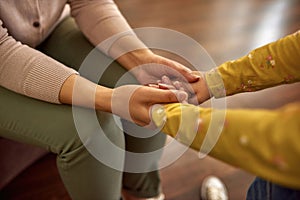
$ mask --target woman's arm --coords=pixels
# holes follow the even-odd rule
[[[42,53],[34,49],[20,43],[10,36],[5,28],[2,27],[2,22],[0,19],[0,85],[8,89],[30,97],[54,103],[59,103],[59,93],[62,86],[66,79],[73,74],[78,74],[75,70],[67,67]]]
[[[149,113],[149,107],[153,104],[157,103],[176,102],[181,101],[186,98],[185,94],[177,91],[166,91],[148,87],[136,86],[124,86],[114,89],[107,88],[96,84],[82,77],[74,70],[69,68],[38,51],[18,42],[9,36],[6,29],[0,26],[0,86],[24,95],[37,99],[53,103],[63,103],[90,108],[94,108],[101,111],[112,112],[122,117],[135,122],[140,125],[145,125],[150,122]],[[131,95],[127,95],[130,88],[133,92]],[[129,109],[129,115],[125,109]],[[127,100],[128,105],[124,104]]]
[[[154,54],[135,34],[117,7],[113,0],[70,0],[71,12],[72,15],[75,19],[79,27],[88,39],[105,53],[118,61],[124,67],[129,70],[141,65],[148,64],[145,68],[133,71],[133,73],[142,84],[154,83],[164,75],[169,75],[170,77],[179,76],[172,70],[168,70],[167,68],[175,69],[177,71],[182,75],[190,82],[197,81],[198,77],[192,75],[190,70],[184,66],[176,62]],[[150,63],[154,63],[166,66],[161,68],[157,67],[149,66]]]
[[[131,85],[126,85],[112,89],[101,86],[94,83],[78,75],[71,75],[65,82],[62,87],[60,94],[60,102],[73,105],[90,108],[115,114],[129,121],[131,121],[141,126],[147,126],[150,122],[149,110],[151,106],[158,103],[162,103],[181,102],[187,98],[186,93],[178,91],[164,90],[145,86]]]

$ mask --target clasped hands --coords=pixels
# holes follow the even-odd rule
[[[112,100],[112,112],[127,120],[132,121],[141,126],[149,125],[151,121],[150,111],[153,105],[160,104],[167,104],[179,102],[182,103],[199,104],[209,99],[210,95],[204,78],[201,72],[193,71],[190,70],[184,66],[176,62],[160,56],[154,55],[151,60],[147,60],[146,64],[140,66],[133,69],[131,72],[142,85],[125,85],[114,89]]]

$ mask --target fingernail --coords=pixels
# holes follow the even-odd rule
[[[196,79],[197,82],[201,77],[200,75],[196,74],[192,71],[190,74],[192,76]]]
[[[174,83],[173,84],[178,88],[182,87],[182,83],[178,81],[174,81]]]
[[[156,84],[148,84],[149,87],[155,88],[159,88],[160,87]]]
[[[164,75],[162,78],[162,81],[165,83],[170,84],[171,80],[170,82],[170,78]]]
[[[198,75],[194,75],[194,77],[195,77],[197,81],[202,77]]]
[[[151,118],[156,126],[158,127],[162,127],[166,121],[167,119],[167,117],[164,109],[163,106],[156,104],[157,105],[153,105],[150,110],[151,114],[150,113]]]
[[[175,87],[174,86],[162,83],[160,83],[158,84],[161,89],[175,89]]]
[[[188,97],[187,93],[182,91],[179,91],[177,94],[178,101],[181,102],[186,101]]]

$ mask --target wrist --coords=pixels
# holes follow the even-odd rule
[[[219,98],[227,96],[226,95],[225,87],[224,85],[222,77],[218,71],[217,69],[212,69],[204,74],[205,80],[207,87],[209,93],[211,97]]]
[[[111,113],[112,111],[112,99],[113,89],[108,88],[101,86],[97,86],[96,90],[95,99],[95,109],[100,111],[109,112]]]
[[[129,70],[139,65],[147,63],[147,61],[149,57],[153,56],[153,52],[135,35],[127,35],[118,39],[112,46],[109,53],[112,58],[114,58],[127,69]]]
[[[128,70],[130,70],[138,66],[145,64],[147,64],[150,59],[154,54],[153,53],[150,49],[138,49],[126,53],[118,58],[117,61]]]

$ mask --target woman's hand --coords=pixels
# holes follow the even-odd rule
[[[196,104],[202,103],[210,98],[207,86],[201,72],[193,71],[181,64],[177,62],[161,56],[155,54],[148,49],[142,49],[129,52],[118,58],[118,62],[119,62],[131,72],[141,84],[145,85],[154,84],[154,85],[158,84],[160,89],[175,89],[187,92],[189,95],[189,103]]]
[[[64,83],[60,92],[60,99],[61,103],[70,104],[95,109],[101,111],[110,112],[119,116],[127,120],[135,123],[141,126],[144,126],[149,124],[151,120],[149,114],[150,107],[155,104],[163,104],[168,103],[181,102],[187,99],[187,93],[176,90],[164,90],[147,86],[131,85],[126,85],[118,87],[114,89],[109,88],[98,85],[78,75],[72,75]]]
[[[157,81],[161,79],[163,76],[167,76],[173,79],[181,80],[190,83],[195,82],[200,78],[196,75],[191,73],[193,72],[188,68],[177,62],[161,56],[154,54],[151,55],[144,59],[145,62],[146,63],[136,68],[132,71],[135,76],[140,83],[145,84],[157,83]]]
[[[181,102],[187,98],[187,94],[184,92],[176,90],[163,90],[151,87],[134,85],[124,85],[126,86],[121,86],[117,88],[113,89],[111,105],[111,112],[129,121],[131,121],[141,126],[148,125],[151,121],[149,113],[150,111],[150,107],[155,104],[164,104],[168,103]]]
[[[191,70],[183,65],[177,62],[153,53],[153,52],[148,49],[142,49],[129,52],[118,58],[118,61],[134,75],[140,83],[145,85],[150,84],[156,84],[164,75],[169,77],[173,79],[176,79],[192,83],[192,82],[196,82],[199,78],[196,74],[192,74]]]
[[[159,88],[164,89],[174,89],[182,91],[185,91],[188,95],[188,103],[190,103],[196,105],[200,104],[210,99],[211,97],[209,90],[204,77],[203,73],[199,71],[193,71],[191,73],[199,77],[198,81],[190,83],[186,82],[187,81],[173,80],[166,76],[162,77],[162,78],[159,84],[158,83]]]

